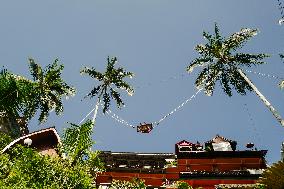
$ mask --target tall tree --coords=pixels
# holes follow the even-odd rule
[[[111,100],[111,98],[115,100],[116,103],[119,108],[124,105],[123,100],[122,102],[121,96],[118,90],[126,90],[131,97],[134,92],[134,89],[125,81],[123,80],[128,77],[131,78],[135,75],[131,72],[128,72],[123,69],[125,68],[120,67],[116,69],[115,67],[114,67],[117,62],[117,58],[115,57],[111,57],[113,58],[108,57],[107,60],[107,66],[105,72],[100,72],[93,68],[84,67],[81,71],[81,74],[86,74],[93,78],[94,79],[100,82],[100,84],[94,86],[90,93],[86,94],[91,98],[97,96],[97,101],[94,114],[92,121],[94,123],[95,121],[99,106],[101,102],[102,99],[103,103],[103,113],[105,113],[109,108]]]
[[[200,56],[192,61],[187,68],[188,73],[192,72],[195,67],[202,67],[203,69],[199,74],[195,82],[196,87],[204,89],[205,94],[212,96],[217,81],[218,81],[227,95],[232,97],[232,87],[241,95],[246,95],[246,91],[254,91],[260,98],[273,114],[279,123],[284,127],[284,121],[276,110],[260,92],[252,82],[251,82],[241,69],[246,66],[249,67],[259,65],[265,63],[263,59],[269,56],[266,54],[259,54],[241,53],[237,52],[247,41],[257,34],[257,30],[253,29],[245,28],[233,34],[227,38],[221,37],[217,24],[215,24],[215,31],[213,35],[203,31],[203,37],[209,41],[205,45],[201,44],[194,47]]]
[[[17,124],[21,127],[22,134],[28,134],[28,129],[27,124],[30,119],[35,116],[36,112],[40,109],[40,115],[38,119],[40,123],[45,122],[51,111],[55,110],[56,114],[58,115],[63,112],[62,98],[66,96],[67,97],[75,93],[75,89],[67,85],[61,77],[61,73],[64,67],[64,66],[59,63],[57,58],[53,63],[49,65],[44,69],[32,59],[29,59],[29,63],[31,75],[33,76],[33,81],[25,78],[6,71],[7,70],[2,70],[0,74],[0,101],[0,105],[1,119],[10,118],[8,119],[16,120]]]
[[[48,65],[44,70],[40,65],[36,63],[34,59],[29,59],[30,67],[30,72],[33,77],[35,85],[34,86],[34,90],[36,93],[33,99],[34,103],[31,108],[35,111],[35,110],[40,109],[40,114],[39,119],[40,123],[45,122],[48,116],[49,116],[49,112],[55,110],[57,116],[63,112],[63,107],[62,98],[65,97],[71,96],[75,94],[75,89],[66,84],[66,82],[62,79],[61,74],[64,67],[62,64],[59,64],[59,60],[55,59],[53,63]]]

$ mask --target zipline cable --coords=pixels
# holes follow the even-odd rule
[[[202,88],[200,89],[194,94],[189,98],[187,99],[174,109],[169,113],[162,117],[159,121],[153,122],[153,125],[156,126],[158,125],[168,117],[175,113],[176,112],[186,104],[196,97],[198,93],[199,93],[204,89]]]
[[[154,127],[158,125],[165,120],[165,119],[173,114],[183,107],[185,105],[188,103],[197,96],[197,94],[201,92],[202,90],[203,89],[199,89],[198,91],[189,98],[184,101],[178,106],[175,108],[169,113],[165,115],[164,115],[160,120],[150,123],[154,125]],[[137,128],[132,124],[131,124],[127,121],[126,121],[118,115],[114,113],[110,110],[109,110],[105,112],[108,115],[116,121],[124,125],[133,128]],[[257,75],[260,76],[272,79],[279,79],[284,80],[284,78],[270,74],[267,74],[249,70],[244,70],[248,73],[252,73]],[[81,124],[95,109],[94,107],[80,122],[79,124]],[[168,79],[162,80],[159,82],[164,82],[168,81],[172,79],[176,79],[179,77],[177,76],[173,76]],[[181,73],[180,77],[184,77],[186,75],[182,74]],[[149,86],[152,84],[150,83],[146,84]],[[139,88],[141,88],[141,86],[136,87]],[[102,107],[102,104],[101,105]]]
[[[195,98],[199,92],[200,93],[202,90],[203,89],[199,89],[198,91],[189,98],[188,98],[184,101],[178,106],[175,108],[169,113],[165,115],[159,120],[151,123],[154,127],[157,126],[167,118],[176,112],[180,109],[185,105]],[[130,124],[122,118],[114,113],[110,110],[109,110],[105,112],[107,113],[107,114],[116,121],[120,123],[129,127],[136,128],[136,127],[131,124]]]
[[[255,122],[250,111],[249,111],[247,103],[244,103],[245,109],[248,115],[250,121],[253,128],[253,131],[256,136],[255,136],[257,140],[258,144],[260,144],[260,135],[256,127]]]

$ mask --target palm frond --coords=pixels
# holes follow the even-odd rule
[[[256,35],[257,35],[257,29],[244,28],[239,31],[241,32],[237,32],[232,35],[227,39],[224,42],[224,44],[228,49],[235,50],[242,47],[249,39]]]
[[[233,69],[230,74],[230,82],[231,84],[238,93],[242,95],[246,95],[246,90],[251,91],[252,91],[252,90],[251,86],[247,83],[237,70],[238,69]]]
[[[251,67],[253,65],[257,65],[267,63],[265,62],[260,60],[264,60],[262,59],[266,58],[270,56],[267,54],[253,54],[241,53],[237,53],[232,57],[232,61],[235,62],[237,62],[239,64],[245,65],[249,67]]]
[[[197,58],[191,62],[191,63],[186,69],[188,73],[191,73],[194,69],[194,68],[198,67],[202,67],[209,64],[207,63],[211,61],[211,60],[210,58],[206,58],[200,57],[198,58]]]
[[[104,113],[109,109],[110,103],[110,96],[106,91],[103,95],[103,105],[104,103],[103,108],[103,113]]]
[[[208,67],[207,67],[203,69],[199,74],[195,81],[195,85],[197,89],[201,89],[204,88],[206,82],[208,71]]]
[[[81,69],[80,73],[82,74],[86,74],[93,78],[94,79],[96,79],[100,81],[103,81],[104,77],[105,76],[101,73],[95,70],[97,69],[93,68],[83,67],[85,68]]]
[[[89,120],[84,123],[85,124],[79,125],[75,125],[77,124],[70,123],[71,127],[67,128],[64,133],[62,143],[63,144],[61,148],[63,154],[64,153],[65,153],[72,164],[76,164],[78,162],[82,161],[85,155],[89,153],[89,150],[94,143],[91,138],[92,135],[93,123]]]
[[[36,63],[34,59],[30,58],[29,57],[29,62],[30,72],[33,77],[34,81],[41,80],[43,79],[43,71],[40,65]]]
[[[224,92],[230,97],[232,96],[232,90],[229,83],[230,79],[228,77],[229,74],[225,73],[227,72],[222,71],[220,82]]]
[[[211,66],[208,66],[208,72],[206,76],[206,79],[204,83],[204,90],[206,95],[211,96],[213,95],[213,93],[215,86],[217,80],[219,80],[219,78],[222,73],[219,68],[218,65],[219,64],[215,64]]]
[[[118,92],[111,88],[110,91],[111,97],[115,100],[118,107],[120,107],[124,105],[124,104],[121,98],[120,99],[120,94]]]
[[[188,73],[192,71],[197,67],[204,67],[196,79],[195,84],[197,88],[204,88],[207,95],[212,95],[215,87],[216,82],[219,81],[224,91],[228,96],[232,96],[232,87],[239,93],[243,95],[248,91],[252,90],[243,77],[239,74],[237,70],[242,66],[246,66],[250,67],[254,65],[264,64],[266,62],[262,61],[269,56],[265,54],[234,53],[237,49],[242,47],[250,38],[257,34],[257,30],[248,28],[242,29],[240,31],[233,34],[226,39],[221,36],[219,28],[215,22],[214,35],[212,35],[206,32],[203,32],[203,36],[209,41],[205,44],[200,44],[196,46],[195,50],[199,53],[199,57],[193,60],[187,68]]]

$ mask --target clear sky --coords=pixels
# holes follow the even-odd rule
[[[28,0],[22,1],[10,0],[0,2],[0,67],[4,66],[13,72],[30,78],[27,61],[29,57],[33,57],[41,64],[45,66],[58,57],[65,66],[63,78],[77,89],[77,95],[64,102],[65,108],[64,114],[58,118],[53,112],[45,124],[38,126],[36,119],[30,122],[31,131],[46,127],[55,126],[62,133],[63,128],[68,126],[67,122],[77,123],[95,106],[95,99],[81,99],[96,84],[88,77],[79,75],[80,69],[84,66],[94,67],[101,71],[105,68],[107,56],[117,56],[119,60],[119,65],[135,73],[135,78],[129,81],[136,89],[134,96],[123,95],[126,106],[119,111],[115,106],[110,107],[114,112],[132,124],[137,125],[141,122],[153,122],[158,120],[196,92],[194,81],[198,68],[189,76],[184,69],[197,55],[193,48],[198,44],[206,42],[202,36],[203,30],[213,32],[214,22],[218,23],[222,34],[226,36],[245,27],[258,28],[260,32],[241,51],[246,52],[259,53],[263,52],[272,54],[271,58],[267,58],[267,64],[252,68],[248,70],[284,77],[284,65],[277,54],[284,51],[284,26],[279,26],[278,21],[281,16],[277,6],[277,0],[240,0],[236,1],[224,0],[215,1],[163,0],[93,0],[77,1],[73,0],[49,1]],[[251,142],[255,143],[257,148],[269,150],[267,155],[268,163],[280,160],[280,147],[284,137],[284,130],[254,93],[243,96],[234,93],[233,97],[227,97],[217,85],[213,97],[208,97],[201,93],[193,100],[177,112],[166,119],[149,134],[136,133],[136,130],[119,123],[110,117],[99,112],[93,138],[97,142],[93,149],[118,151],[153,152],[174,152],[174,144],[183,139],[193,142],[198,141],[202,143],[212,138],[217,134],[238,141],[238,149],[243,150],[246,143]],[[279,80],[261,76],[253,73],[246,73],[249,77],[270,101],[280,113],[284,117],[284,92],[279,89],[277,85]]]

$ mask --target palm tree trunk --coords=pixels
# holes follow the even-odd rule
[[[252,88],[254,91],[263,102],[269,109],[272,113],[278,122],[284,127],[284,120],[283,120],[278,112],[265,97],[256,87],[242,71],[241,69],[238,69],[238,71],[240,74],[245,80]]]
[[[96,118],[98,111],[98,110],[100,103],[100,96],[97,101],[94,113],[94,114],[92,121],[94,125],[95,123]]]

